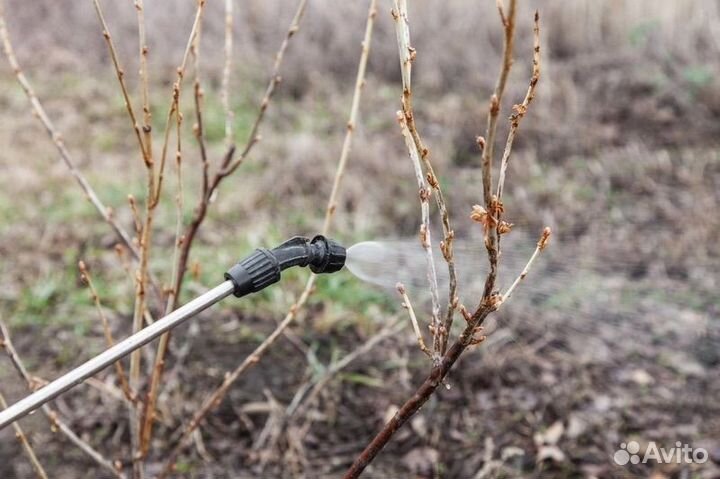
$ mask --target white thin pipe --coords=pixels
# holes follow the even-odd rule
[[[0,430],[32,412],[44,404],[66,391],[81,383],[88,378],[159,336],[233,293],[234,289],[233,283],[228,280],[205,293],[131,336],[130,336],[52,382],[0,412]]]

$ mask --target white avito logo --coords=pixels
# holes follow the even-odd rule
[[[660,447],[654,442],[649,442],[644,454],[640,456],[640,444],[634,440],[627,443],[622,443],[613,456],[614,462],[619,465],[646,463],[651,461],[662,464],[662,463],[691,464],[689,463],[701,464],[707,461],[709,456],[707,451],[703,448],[693,448],[687,444],[683,444],[679,441],[676,442],[674,447],[667,449]]]

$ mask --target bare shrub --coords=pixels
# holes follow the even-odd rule
[[[115,248],[122,263],[134,280],[135,296],[132,331],[137,332],[156,318],[175,309],[188,271],[191,248],[222,182],[237,170],[262,138],[261,127],[272,99],[281,82],[280,70],[287,50],[304,17],[307,1],[300,0],[274,61],[272,72],[247,139],[240,149],[235,144],[230,96],[234,25],[232,1],[225,2],[224,23],[224,62],[221,90],[225,121],[225,151],[218,160],[210,158],[204,134],[200,39],[206,7],[205,0],[198,1],[170,94],[169,104],[160,135],[156,142],[150,103],[150,73],[148,69],[148,47],[144,1],[136,0],[139,75],[137,83],[141,108],[137,110],[121,57],[126,53],[117,47],[100,0],[92,0],[109,54],[146,175],[145,197],[139,200],[131,195],[127,197],[135,234],[126,231],[80,171],[17,61],[7,28],[5,6],[0,2],[0,39],[15,76],[66,165],[92,204],[114,231],[119,241]],[[129,462],[111,461],[77,436],[48,405],[42,407],[53,428],[58,428],[102,467],[119,477],[124,477],[125,463],[131,463],[133,478],[145,477],[145,465],[153,443],[153,425],[159,419],[158,400],[171,335],[167,332],[159,341],[149,376],[143,379],[141,350],[131,353],[129,373],[117,362],[116,369],[129,413],[131,452]],[[273,333],[233,371],[227,374],[225,380],[200,406],[184,426],[175,447],[168,453],[160,478],[173,472],[178,456],[207,414],[219,405],[230,387],[242,373],[258,362],[263,354],[294,320],[314,289],[315,275],[311,275],[298,299]],[[169,164],[174,166],[176,179],[175,190],[176,223],[172,266],[169,276],[162,281],[148,271],[152,255],[154,219],[162,195]],[[194,133],[200,156],[201,191],[189,224],[183,222],[183,114],[181,104],[185,79],[191,69],[195,76],[192,92],[195,118]],[[345,137],[328,201],[322,232],[328,234],[336,210],[341,183],[350,153],[353,134],[357,122],[376,11],[376,0],[371,0],[369,9]],[[325,382],[359,355],[363,354],[397,329],[395,324],[337,363],[314,389],[313,398]],[[114,343],[99,295],[85,261],[80,261],[79,267],[101,319],[108,344]],[[30,376],[12,345],[7,329],[3,326],[2,346],[32,391],[45,383]],[[44,477],[44,472],[23,433],[18,428],[18,434],[39,476]],[[128,252],[134,264],[126,263]]]
[[[508,163],[510,159],[515,135],[533,99],[540,76],[540,47],[539,14],[535,12],[534,41],[532,60],[533,68],[529,87],[522,102],[513,106],[513,111],[510,117],[510,128],[500,162],[500,170],[496,192],[493,194],[492,154],[500,103],[511,66],[516,14],[516,0],[511,0],[506,12],[502,2],[498,2],[498,11],[505,33],[504,53],[496,88],[490,99],[486,139],[479,136],[477,141],[482,154],[482,177],[485,206],[474,205],[470,218],[480,224],[483,230],[490,266],[482,298],[472,314],[460,303],[454,266],[452,243],[454,235],[440,185],[431,163],[429,149],[424,145],[417,127],[413,106],[413,93],[411,83],[412,64],[418,52],[411,46],[407,0],[395,0],[392,15],[395,21],[402,76],[402,110],[398,112],[398,120],[405,143],[417,177],[421,210],[420,242],[427,253],[428,279],[432,302],[432,310],[429,328],[432,339],[432,349],[426,346],[410,301],[402,285],[397,286],[407,309],[420,347],[432,360],[431,372],[425,381],[398,410],[355,460],[343,477],[357,478],[396,433],[428,400],[442,383],[461,355],[469,346],[483,343],[482,325],[486,318],[501,307],[510,297],[517,285],[525,278],[538,255],[547,245],[551,234],[549,226],[544,229],[533,253],[520,275],[503,293],[496,289],[501,236],[511,232],[512,225],[502,219],[505,208],[502,201]],[[435,196],[443,227],[444,239],[438,244],[447,265],[450,282],[447,315],[441,322],[436,272],[430,236],[430,218],[428,205],[430,196]],[[447,350],[447,345],[456,309],[460,311],[466,323],[464,330]]]

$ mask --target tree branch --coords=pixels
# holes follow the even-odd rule
[[[95,306],[102,324],[107,346],[112,347],[115,343],[107,318],[97,291],[95,287],[88,269],[83,261],[79,261],[78,265],[81,275],[81,280],[86,283],[90,291],[91,298]],[[132,403],[136,402],[138,398],[136,392],[131,389],[128,383],[126,374],[121,361],[116,361],[114,365],[121,387],[126,399]]]
[[[29,101],[35,114],[42,124],[58,151],[62,160],[90,202],[110,226],[123,244],[128,248],[135,258],[139,258],[139,251],[132,241],[130,236],[114,217],[111,209],[103,204],[96,193],[83,174],[77,168],[63,141],[62,136],[55,127],[35,93],[32,87],[19,66],[7,29],[4,10],[4,1],[0,0],[0,41],[2,41],[3,49],[17,80]]]
[[[448,302],[444,320],[440,322],[440,312],[439,297],[435,293],[433,301],[433,348],[435,352],[436,359],[444,353],[447,346],[448,337],[454,318],[454,313],[458,303],[457,294],[457,278],[454,261],[453,246],[454,233],[450,224],[449,214],[442,190],[430,159],[430,151],[424,144],[417,128],[413,106],[413,97],[411,83],[411,74],[412,64],[418,52],[411,46],[410,39],[409,24],[406,0],[395,0],[392,15],[395,22],[403,85],[402,107],[404,119],[418,157],[422,162],[427,172],[425,177],[433,192],[440,215],[444,238],[440,243],[440,247],[443,257],[447,264],[449,280]],[[433,298],[433,287],[432,272],[430,278],[431,298]],[[427,241],[431,249],[431,243],[429,235]],[[428,198],[431,192],[426,188]],[[429,231],[429,223],[425,231]],[[421,237],[425,236],[421,231]]]
[[[110,472],[119,479],[126,479],[120,467],[115,465],[76,434],[63,421],[59,419],[58,415],[47,403],[40,407],[43,413],[51,423],[51,428],[53,432],[60,431],[67,439],[91,458],[100,466]],[[4,322],[0,319],[0,348],[4,349],[14,368],[26,383],[29,391],[33,392],[43,383],[28,372],[14,347],[7,327]]]
[[[27,437],[18,422],[13,422],[13,428],[17,438],[21,444],[24,452],[27,456],[38,478],[43,479],[49,479],[43,467],[39,461]],[[3,395],[0,392],[0,407],[5,410],[8,406],[8,405]]]

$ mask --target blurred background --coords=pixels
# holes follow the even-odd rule
[[[366,477],[611,477],[720,478],[720,302],[718,272],[720,261],[720,3],[714,0],[633,0],[520,2],[514,64],[500,118],[522,100],[530,75],[533,11],[541,14],[542,76],[536,98],[516,140],[506,191],[506,217],[517,225],[505,247],[500,284],[506,288],[521,269],[544,225],[554,228],[553,242],[527,280],[490,325],[487,343],[467,353],[450,375],[450,389],[440,391],[372,464]],[[387,417],[411,394],[430,368],[409,327],[386,339],[334,377],[305,414],[314,424],[298,438],[303,419],[281,420],[297,389],[376,334],[402,312],[396,292],[364,283],[345,272],[322,279],[292,328],[292,342],[282,337],[258,365],[241,377],[178,464],[179,477],[332,477],[340,475]],[[80,259],[89,264],[118,339],[131,331],[133,288],[114,252],[115,238],[73,182],[3,59],[0,65],[0,317],[10,325],[16,346],[32,373],[50,379],[104,349],[102,328],[76,267]],[[293,234],[311,235],[320,230],[350,106],[368,3],[312,0],[282,64],[282,82],[266,116],[261,141],[241,168],[223,184],[194,248],[183,301],[221,280],[224,269],[252,248],[271,245]],[[485,252],[477,225],[469,221],[470,208],[483,197],[475,136],[484,134],[487,107],[501,60],[502,29],[493,0],[410,1],[411,36],[418,55],[413,69],[416,118],[438,172],[462,252],[460,298],[470,308],[480,297],[474,283],[484,275]],[[123,224],[132,226],[126,195],[143,198],[145,174],[91,1],[6,0],[6,18],[19,60],[83,172]],[[415,238],[420,218],[414,174],[395,120],[401,89],[390,1],[381,0],[379,6],[360,115],[333,231],[346,245],[371,238]],[[174,335],[155,453],[157,465],[177,429],[212,389],[273,330],[303,287],[306,272],[291,272],[282,284],[250,299],[225,302]],[[278,48],[297,5],[289,0],[235,2],[235,50],[231,94],[238,144],[245,143]],[[154,118],[159,132],[196,7],[194,0],[174,0],[146,5]],[[75,431],[112,459],[128,457],[127,413],[123,403],[84,386],[56,400],[56,407]],[[206,135],[216,162],[223,153],[224,117],[219,92],[223,55],[223,3],[212,0],[204,16],[202,47]],[[102,477],[92,462],[51,431],[44,417],[23,420],[41,460],[53,477]],[[612,454],[628,441],[670,448],[678,441],[710,452],[707,463],[615,465]],[[138,98],[136,17],[132,2],[103,2],[133,96]],[[167,282],[174,232],[173,183],[158,212],[152,270]],[[189,222],[199,189],[200,162],[190,120],[185,122],[185,214]],[[0,431],[0,477],[33,477],[10,430]],[[7,360],[0,357],[0,390],[12,403],[26,393]],[[409,291],[422,321],[427,319],[422,287],[411,283]],[[182,100],[191,118],[190,82]],[[500,122],[498,147],[504,141],[508,123]],[[114,369],[98,377],[115,385]]]

